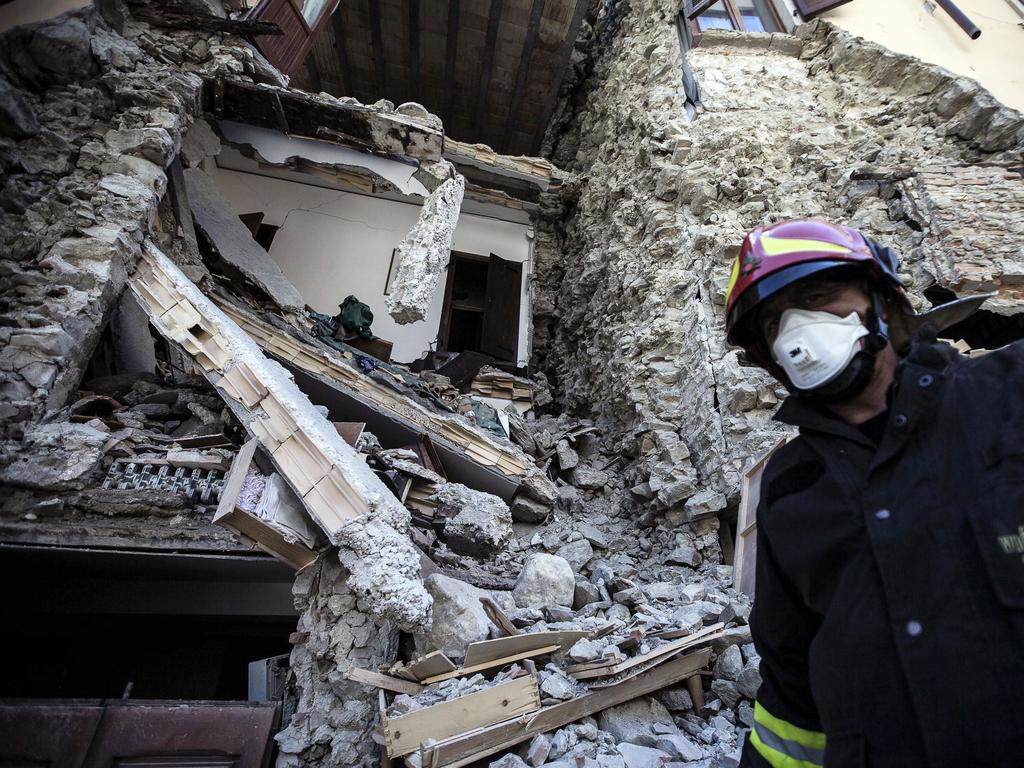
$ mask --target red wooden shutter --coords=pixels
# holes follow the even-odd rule
[[[804,21],[808,21],[835,8],[852,1],[853,0],[794,0],[797,10]]]

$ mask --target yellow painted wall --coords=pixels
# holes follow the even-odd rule
[[[924,61],[939,65],[957,74],[975,79],[1007,106],[1024,111],[1024,26],[1024,18],[1013,9],[1007,0],[955,0],[956,4],[983,32],[977,40],[971,40],[945,11],[937,7],[929,14],[923,0],[855,0],[824,15],[823,18],[856,35],[881,44],[894,51],[914,56]]]

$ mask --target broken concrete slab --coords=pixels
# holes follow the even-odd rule
[[[302,312],[305,303],[301,295],[266,252],[253,238],[251,233],[221,194],[212,179],[199,169],[191,168],[184,171],[184,175],[189,203],[197,227],[206,237],[227,265],[239,272],[261,290],[283,310],[293,312]]]
[[[37,425],[27,430],[19,454],[8,458],[9,462],[0,469],[0,483],[29,488],[60,490],[85,488],[91,476],[100,471],[104,445],[109,438],[109,434],[86,424],[54,423]]]
[[[447,265],[465,189],[465,179],[459,174],[443,183],[425,200],[417,222],[399,245],[397,251],[398,267],[396,279],[387,300],[388,312],[397,323],[406,324],[423,320],[433,299],[440,276]]]
[[[180,269],[151,242],[146,241],[142,261],[129,283],[157,330],[188,353],[238,417],[262,444],[276,469],[302,501],[310,515],[338,548],[338,556],[348,573],[348,585],[358,597],[362,609],[412,631],[428,622],[431,600],[420,580],[418,552],[408,537],[409,513],[301,390],[279,364],[265,357],[256,344],[188,279]]]
[[[446,518],[444,533],[449,548],[458,553],[481,558],[491,557],[505,547],[512,535],[512,517],[507,504],[496,495],[474,490],[458,483],[447,483],[440,488],[433,498],[438,506],[438,512]]]
[[[206,120],[199,117],[190,127],[182,139],[181,154],[182,161],[186,168],[200,167],[205,159],[217,156],[221,150],[221,144],[220,139]]]

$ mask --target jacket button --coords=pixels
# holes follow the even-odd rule
[[[917,637],[922,634],[923,630],[921,623],[915,620],[912,620],[906,623],[906,632],[911,637]]]
[[[904,414],[897,414],[894,418],[894,422],[895,426],[899,427],[903,427],[907,424],[908,420],[907,416]]]
[[[888,520],[891,515],[890,511],[887,509],[882,509],[875,512],[875,517],[880,520]]]
[[[924,374],[919,378],[918,382],[919,386],[925,388],[931,385],[934,381],[934,377],[929,374]]]

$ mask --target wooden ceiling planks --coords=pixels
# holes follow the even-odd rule
[[[415,100],[443,118],[447,135],[471,143],[484,143],[506,154],[536,154],[546,124],[557,103],[557,89],[571,60],[572,44],[590,0],[349,0],[341,3],[331,23],[323,25],[311,53],[323,90],[339,96],[352,96],[369,105],[384,97],[397,104]],[[303,87],[313,87],[307,67],[295,79]]]

